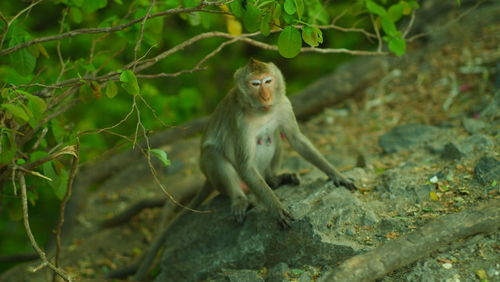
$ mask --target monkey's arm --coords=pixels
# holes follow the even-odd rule
[[[270,211],[274,213],[277,218],[279,223],[282,228],[289,228],[293,218],[287,209],[282,204],[255,166],[255,162],[254,158],[255,154],[256,146],[252,141],[255,141],[250,138],[243,138],[240,141],[241,150],[237,151],[236,156],[235,166],[241,179],[247,184],[249,188],[266,206]]]
[[[323,157],[305,135],[301,132],[292,110],[290,109],[289,117],[287,118],[287,122],[282,127],[283,132],[293,149],[297,151],[299,154],[326,174],[333,182],[337,186],[344,186],[351,190],[355,190],[356,188],[355,184],[346,178],[332,165]]]

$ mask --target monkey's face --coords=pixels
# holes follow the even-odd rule
[[[275,103],[278,101],[284,91],[284,82],[280,70],[272,63],[266,63],[251,59],[249,63],[244,67],[238,70],[235,74],[236,84],[243,96],[238,99],[248,105],[252,108],[262,110],[266,112],[270,111]]]
[[[275,94],[275,78],[272,74],[268,73],[261,73],[263,74],[250,75],[248,81],[247,81],[251,96],[262,105],[262,107],[265,111],[269,111],[272,107],[273,101]]]

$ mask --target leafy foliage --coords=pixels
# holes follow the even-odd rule
[[[159,1],[137,0],[57,0],[37,2],[28,8],[26,1],[1,1],[0,6],[1,14],[0,30],[0,205],[9,212],[0,214],[0,226],[21,218],[20,203],[16,181],[10,176],[14,173],[26,173],[29,202],[37,212],[31,214],[31,220],[46,227],[46,212],[55,213],[55,208],[41,208],[37,203],[57,203],[66,195],[70,172],[70,158],[75,156],[67,150],[80,140],[80,160],[87,162],[119,144],[135,142],[147,138],[146,132],[163,129],[167,125],[177,124],[211,111],[219,99],[231,86],[231,73],[251,55],[280,62],[285,61],[264,49],[275,50],[285,59],[295,58],[289,65],[291,80],[288,87],[292,92],[322,73],[333,68],[332,64],[325,64],[323,55],[297,56],[306,48],[366,48],[370,41],[361,33],[345,33],[338,31],[338,24],[364,29],[375,38],[373,27],[381,31],[381,38],[393,54],[402,55],[406,49],[406,41],[398,23],[419,7],[415,0],[397,1],[375,0],[342,1],[324,6],[320,0],[239,0],[208,4],[199,0],[177,0]],[[30,246],[11,235],[1,235],[4,241],[0,242],[0,250],[29,250]],[[146,155],[152,154],[165,165],[170,165],[166,152],[159,149],[142,148]],[[224,52],[224,57],[213,61],[205,71],[199,72],[217,52]],[[334,61],[344,61],[348,56],[340,55]],[[333,26],[330,20],[344,14]],[[225,41],[221,46],[221,38],[235,41]],[[232,44],[239,41],[250,45]]]

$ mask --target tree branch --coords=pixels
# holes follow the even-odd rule
[[[23,213],[23,221],[27,234],[32,246],[35,250],[41,259],[43,263],[33,271],[39,270],[39,267],[44,267],[46,266],[53,270],[58,275],[66,281],[72,281],[70,277],[66,272],[59,268],[55,266],[48,260],[46,255],[44,251],[39,247],[34,237],[29,224],[29,220],[27,198],[27,192],[25,178],[23,173],[19,173],[18,177],[21,188],[22,207]]]
[[[203,2],[200,6],[191,8],[176,8],[163,11],[158,13],[147,15],[141,17],[120,25],[112,27],[98,28],[87,28],[79,29],[55,35],[37,38],[33,40],[16,45],[12,47],[0,50],[0,56],[6,55],[27,47],[40,43],[58,40],[70,37],[74,37],[79,35],[86,34],[110,33],[122,30],[127,28],[135,24],[142,22],[145,18],[148,19],[170,15],[184,13],[199,12],[223,14],[227,14],[228,13],[223,11],[203,9],[204,7],[211,6],[218,6],[224,4],[220,2],[215,2],[211,3],[207,2]]]

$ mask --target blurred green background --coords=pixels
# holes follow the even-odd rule
[[[250,57],[265,61],[272,61],[280,67],[287,81],[288,94],[293,95],[315,80],[333,71],[340,64],[353,58],[349,55],[335,54],[303,53],[292,59],[285,59],[275,51],[267,51],[239,42],[225,47],[222,51],[207,61],[204,70],[169,78],[139,79],[141,94],[159,118],[168,126],[181,124],[194,118],[209,114],[233,85],[232,78],[234,71],[245,64]],[[25,50],[37,59],[34,66],[19,67],[20,52],[0,57],[0,88],[3,92],[8,87],[36,82],[47,85],[62,81],[95,73],[99,75],[118,70],[134,60],[134,50],[142,25],[137,24],[116,33],[86,34],[31,46]],[[145,15],[151,4],[149,0],[72,0],[42,1],[29,11],[20,16],[7,30],[7,22],[20,11],[29,5],[31,1],[3,0],[0,4],[1,17],[0,28],[3,32],[3,49],[31,39],[82,28],[114,26]],[[105,84],[101,84],[101,91],[92,91],[90,84],[85,84],[72,99],[76,103],[73,108],[51,122],[49,135],[42,148],[58,142],[57,133],[69,135],[111,126],[122,120],[131,109],[132,96],[119,87],[117,95],[111,99],[105,95]],[[227,32],[226,19],[222,14],[194,13],[154,18],[146,22],[144,36],[137,56],[150,58],[200,33],[211,31]],[[0,256],[33,251],[21,222],[21,203],[18,196],[13,195],[13,185],[6,180],[0,190]],[[52,233],[58,212],[60,201],[46,181],[40,178],[28,177],[28,191],[31,202],[30,209],[30,219],[35,237],[41,246],[45,245]],[[201,59],[226,40],[219,38],[208,38],[177,52],[144,71],[140,74],[172,73],[193,68]],[[363,1],[346,1],[327,1],[323,3],[330,19],[343,15],[334,23],[340,26],[373,29],[368,14],[361,9]],[[81,136],[81,163],[85,164],[125,141],[119,137],[107,134],[93,134]],[[324,41],[320,47],[329,48],[372,49],[376,46],[375,42],[369,42],[361,33],[347,33],[331,30],[323,30]],[[140,118],[147,130],[154,132],[166,129],[144,103],[138,103],[141,114]],[[133,136],[138,119],[135,114],[113,131],[126,136]],[[179,0],[156,1],[152,13],[179,6]],[[265,37],[261,35],[254,39],[275,45],[279,34],[275,33]],[[58,44],[63,59],[66,63],[66,71],[60,78],[61,63],[58,56]],[[22,89],[30,93],[40,93],[43,87],[34,86]],[[386,6],[399,1],[378,1]],[[11,266],[1,264],[0,272]],[[305,3],[309,5],[321,2],[312,0]],[[67,164],[55,162],[54,168]],[[54,92],[60,95],[64,89]],[[7,96],[1,95],[4,103]]]

